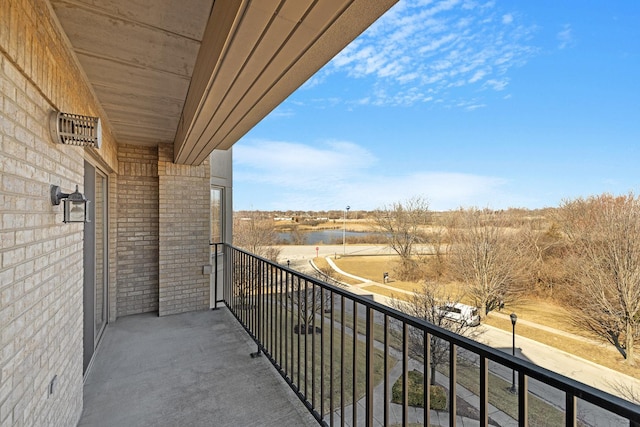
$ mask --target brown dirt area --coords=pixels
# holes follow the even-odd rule
[[[517,327],[518,335],[532,339],[634,377],[640,379],[640,366],[628,366],[618,351],[609,343],[595,344],[574,339],[520,323]],[[553,301],[535,298],[524,298],[516,303],[505,306],[501,313],[508,314],[515,311],[519,318],[555,329],[584,337],[591,340],[602,341],[588,331],[580,330],[569,321],[569,314],[567,310]],[[421,284],[414,282],[393,281],[393,268],[397,260],[397,256],[347,256],[334,261],[339,268],[351,274],[381,283],[384,272],[388,272],[391,279],[386,285],[409,291],[420,288]],[[484,321],[487,324],[510,332],[512,327],[509,319],[505,319],[495,316],[490,313]],[[361,289],[387,296],[401,297],[403,294],[372,284]],[[345,278],[345,282],[355,284],[353,279]],[[458,288],[453,292],[461,290],[458,284],[450,284]],[[635,352],[640,354],[640,345]],[[320,263],[327,261],[315,259]],[[463,298],[463,302],[471,303]]]

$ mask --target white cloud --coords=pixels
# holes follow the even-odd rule
[[[444,0],[436,1],[402,0],[367,31],[346,48],[320,72],[322,79],[336,73],[342,73],[363,81],[362,90],[368,92],[357,98],[369,98],[368,104],[385,105],[402,101],[407,105],[424,101],[428,97],[439,95],[450,96],[447,89],[466,86],[477,86],[484,89],[502,90],[505,86],[485,82],[507,82],[506,74],[513,67],[523,64],[538,51],[528,44],[535,27],[524,24],[518,14],[501,11],[495,3],[465,0]],[[385,96],[375,99],[371,94],[376,93]],[[384,86],[384,92],[376,90]]]
[[[497,91],[503,91],[508,85],[508,79],[504,78],[499,80],[497,79],[490,79],[485,82],[485,87],[489,87],[494,90]]]
[[[256,182],[283,185],[292,188],[315,188],[321,177],[324,183],[342,179],[358,173],[359,170],[368,169],[377,161],[369,151],[353,143],[341,141],[326,141],[314,146],[288,142],[261,140],[253,140],[234,145],[234,171],[238,170],[233,179],[249,179]]]
[[[483,70],[479,70],[475,72],[475,74],[467,81],[470,83],[474,83],[483,79],[483,78],[487,73],[487,71]]]
[[[565,24],[562,29],[557,35],[557,39],[559,43],[558,48],[560,49],[564,49],[573,45],[574,41],[573,32],[571,27],[569,24]]]
[[[507,183],[503,178],[452,172],[432,171],[414,171],[398,172],[388,168],[365,148],[348,141],[327,141],[313,146],[290,142],[251,140],[234,145],[234,180],[236,209],[251,209],[251,200],[267,209],[308,209],[313,210],[330,209],[347,204],[357,209],[371,210],[391,202],[419,195],[426,197],[434,210],[454,209],[460,206],[486,206],[488,202],[496,202],[496,208],[506,207],[499,204],[510,199],[504,195],[503,188]],[[260,199],[267,193],[271,194],[266,202]]]

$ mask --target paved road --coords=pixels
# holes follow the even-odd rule
[[[618,394],[617,390],[622,386],[635,391],[640,391],[640,380],[634,378],[538,342],[516,335],[517,356],[528,360],[538,365],[576,380],[613,394]],[[283,246],[280,258],[283,264],[290,259],[291,267],[304,272],[310,272],[309,261],[318,255],[323,256],[346,253],[347,255],[364,254],[387,254],[392,253],[388,247],[372,245],[320,245],[316,246]],[[498,349],[502,349],[507,352],[511,352],[512,346],[512,333],[485,325],[478,327],[478,335],[477,340]],[[531,379],[530,388],[533,393],[549,401],[556,402],[558,407],[564,407],[564,395],[552,389]],[[619,425],[614,419],[609,419],[591,408],[584,402],[579,402],[578,411],[584,416],[589,416],[591,425]],[[511,380],[511,371],[504,368],[496,368],[496,373],[509,381]],[[387,302],[387,298],[375,296],[376,300],[383,303]],[[594,344],[594,351],[598,351],[598,346]]]

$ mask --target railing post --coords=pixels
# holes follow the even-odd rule
[[[214,304],[211,310],[217,310],[218,300],[218,247],[219,243],[210,243],[210,246],[213,246],[214,255],[213,278],[214,283],[214,287],[213,294],[214,292],[213,300]]]
[[[256,309],[256,314],[255,319],[256,323],[255,328],[255,332],[257,349],[255,353],[251,353],[251,357],[254,358],[261,356],[260,342],[261,320],[260,314],[261,314],[261,274],[261,263],[257,269],[252,272],[252,278],[256,281],[257,291],[254,293],[257,294],[257,300],[255,301]],[[254,264],[260,262],[255,259]]]

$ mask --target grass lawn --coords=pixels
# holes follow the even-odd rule
[[[518,334],[543,343],[631,376],[640,379],[640,366],[633,367],[626,364],[618,351],[612,346],[605,343],[601,346],[572,339],[533,327],[518,324]],[[506,315],[514,311],[520,319],[526,320],[563,331],[597,340],[595,336],[587,331],[580,330],[570,322],[567,322],[568,313],[565,308],[551,301],[538,299],[522,299],[515,304],[507,305],[502,312]],[[398,256],[347,256],[334,261],[341,269],[352,274],[380,282],[384,271],[389,272],[392,278],[393,267],[397,262]],[[390,297],[402,298],[405,294],[374,285],[361,287],[364,290]],[[484,323],[510,332],[512,327],[509,320],[489,315]],[[421,287],[420,283],[395,281],[391,280],[387,285],[400,289],[412,291]],[[452,291],[457,293],[462,290],[459,285],[451,284],[457,288]],[[473,303],[464,297],[460,300],[465,303]],[[640,343],[638,343],[636,352],[640,354]]]
[[[337,280],[341,282],[346,283],[350,285],[354,285],[362,283],[362,282],[347,276],[345,276],[334,271],[332,277]],[[326,259],[322,257],[317,257],[313,259],[314,264],[322,271],[325,271],[330,268],[330,266]]]
[[[381,282],[385,272],[389,273],[391,279],[393,279],[393,272],[398,260],[398,256],[382,256],[342,256],[334,261],[339,268],[351,274],[371,280]]]
[[[611,345],[604,344],[600,345],[580,341],[555,334],[533,327],[521,324],[517,324],[517,334],[534,340],[601,365],[636,378],[640,378],[640,366],[633,367],[626,364],[618,351]],[[512,326],[509,319],[502,319],[490,315],[485,319],[484,323],[508,331],[512,331]],[[636,347],[636,351],[640,351],[640,348]],[[538,304],[544,306],[543,302]]]
[[[516,394],[512,394],[509,390],[511,383],[490,373],[488,377],[488,397],[489,403],[502,411],[514,419],[518,421],[518,398]],[[545,426],[564,425],[564,412],[558,409],[529,393],[528,399],[529,407],[529,425],[536,426]],[[459,384],[477,395],[480,394],[478,367],[466,365],[460,362],[457,366],[457,376]],[[448,376],[448,366],[443,366],[438,370]]]
[[[287,314],[281,319],[276,313],[272,313],[272,323],[286,339],[283,350],[287,354],[280,354],[281,349],[276,341],[276,348],[268,349],[284,370],[286,366],[287,375],[298,385],[309,401],[314,400],[314,406],[320,411],[320,385],[322,380],[324,390],[323,403],[323,409],[325,414],[329,412],[331,395],[333,395],[333,401],[334,409],[339,408],[341,395],[345,406],[351,404],[354,392],[353,379],[354,361],[353,338],[345,331],[345,344],[343,349],[341,337],[340,316],[334,313],[333,342],[333,373],[331,369],[330,349],[332,344],[331,339],[331,327],[326,323],[319,334],[299,334],[292,332],[291,317],[290,311],[284,311],[280,311]],[[357,400],[365,396],[365,386],[366,350],[364,341],[358,340],[357,350],[355,359],[356,379],[355,391]],[[374,383],[378,384],[383,380],[384,368],[384,353],[380,350],[374,348]],[[387,360],[388,368],[390,369],[398,362],[390,356]],[[320,377],[320,367],[324,362],[324,378]],[[345,318],[345,326],[349,327],[353,322],[352,317],[350,322]],[[321,347],[321,335],[324,335],[324,347]],[[325,320],[329,318],[330,314],[324,313]],[[344,388],[344,394],[341,393],[341,381]],[[269,344],[269,338],[265,337],[265,344]],[[333,389],[331,393],[331,384],[333,380]],[[321,325],[318,318],[316,325]],[[345,364],[341,369],[343,359]],[[364,331],[364,324],[360,330]]]
[[[490,373],[489,378],[489,402],[493,405],[513,418],[518,419],[518,409],[517,396],[509,392],[510,383]],[[563,412],[534,396],[529,394],[529,419],[530,425],[562,425],[564,418]],[[479,396],[479,367],[462,362],[457,364],[457,383]],[[397,333],[389,332],[389,346],[401,351],[401,339]],[[381,342],[384,338],[384,329],[377,324],[374,328],[374,339]],[[353,328],[353,317],[345,312],[345,326]],[[449,376],[449,364],[441,364],[438,369],[443,374]],[[358,318],[358,329],[362,334],[365,330],[366,324],[364,319]],[[337,310],[334,315],[337,319],[341,318]]]

